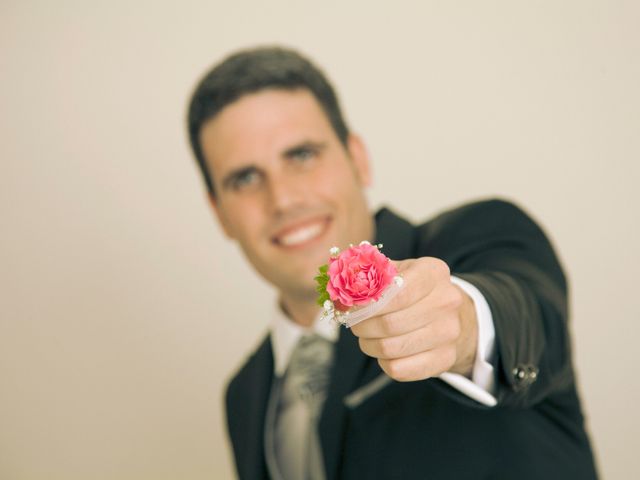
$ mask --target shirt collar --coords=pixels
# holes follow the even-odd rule
[[[308,328],[303,327],[290,320],[276,302],[272,313],[271,330],[271,338],[274,361],[274,369],[276,376],[282,376],[286,370],[292,353],[298,341],[304,334],[315,333],[333,343],[337,341],[339,333],[339,326],[336,322],[321,318],[322,311],[319,309],[318,314],[312,326]]]

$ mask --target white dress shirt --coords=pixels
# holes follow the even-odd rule
[[[473,301],[476,311],[476,316],[478,323],[478,340],[476,358],[472,373],[471,379],[459,374],[446,372],[438,377],[467,396],[487,406],[494,406],[498,403],[494,395],[494,383],[493,366],[490,362],[494,347],[495,339],[495,332],[492,315],[487,301],[478,289],[467,281],[451,276],[452,282],[461,288]],[[274,368],[276,376],[282,376],[286,369],[292,352],[299,338],[307,331],[312,331],[332,342],[337,342],[340,326],[335,322],[320,319],[320,311],[311,329],[306,329],[290,320],[277,306],[272,317],[271,332],[271,339],[274,358]]]

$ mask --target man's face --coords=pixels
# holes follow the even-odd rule
[[[248,259],[259,273],[284,295],[315,297],[314,277],[319,266],[327,261],[329,248],[335,245],[342,248],[365,239],[372,240],[373,228],[363,189],[369,181],[368,161],[364,147],[356,136],[350,136],[347,149],[339,140],[317,100],[308,90],[266,90],[244,96],[226,107],[203,127],[200,137],[203,152],[213,176],[216,196],[212,203],[223,228],[228,236],[238,241]]]

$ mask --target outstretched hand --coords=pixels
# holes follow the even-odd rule
[[[353,326],[351,330],[359,339],[360,348],[366,354],[377,359],[384,372],[396,381],[414,381],[433,377],[445,372],[458,373],[469,377],[472,371],[477,347],[477,321],[473,302],[462,290],[451,282],[449,268],[446,263],[436,258],[424,257],[395,262],[398,272],[404,277],[404,286],[380,313]]]

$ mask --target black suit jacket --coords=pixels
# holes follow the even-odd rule
[[[392,260],[431,256],[447,261],[453,274],[472,283],[483,293],[491,309],[496,331],[496,378],[498,406],[490,409],[470,399],[438,379],[404,383],[392,382],[354,404],[344,400],[352,393],[375,384],[381,373],[376,360],[361,354],[355,336],[343,328],[336,346],[335,363],[328,395],[319,426],[328,479],[502,479],[589,480],[597,477],[575,385],[567,323],[567,288],[564,273],[544,233],[527,215],[510,203],[492,200],[462,206],[416,227],[383,208],[376,216],[376,242],[385,244],[383,250]],[[239,478],[246,480],[269,479],[264,457],[264,431],[266,408],[273,376],[273,356],[268,336],[229,384],[226,399],[229,434],[232,442]]]

